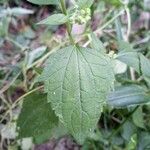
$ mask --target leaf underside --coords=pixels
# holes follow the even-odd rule
[[[105,104],[106,100],[106,95],[109,91],[113,85],[114,77],[111,66],[111,63],[109,58],[99,53],[95,50],[87,48],[78,48],[73,46],[69,46],[69,47],[62,49],[51,55],[47,63],[47,66],[44,71],[41,77],[45,84],[45,89],[48,94],[48,100],[51,104],[53,109],[60,120],[79,143],[83,143],[86,137],[92,133],[99,119],[102,109]]]

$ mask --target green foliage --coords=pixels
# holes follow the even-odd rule
[[[138,127],[143,128],[145,128],[144,121],[144,119],[142,107],[139,107],[135,112],[134,114],[133,112],[133,116],[132,116],[134,124]]]
[[[52,15],[38,23],[38,24],[51,25],[58,25],[66,23],[68,19],[68,17],[63,14],[56,14]]]
[[[149,92],[146,88],[136,85],[128,85],[130,86],[125,86],[119,87],[119,88],[115,90],[115,92],[110,93],[109,97],[108,95],[108,100],[109,104],[115,107],[125,107],[133,105],[137,105],[147,103],[150,101],[150,94],[147,92]]]
[[[62,149],[57,147],[57,142],[59,146],[59,138],[67,134],[76,140],[85,150],[92,149],[133,150],[138,149],[140,150],[149,149],[150,112],[150,63],[149,32],[147,32],[148,27],[148,18],[144,17],[147,1],[133,0],[129,1],[117,0],[43,0],[28,0],[24,3],[19,0],[0,0],[1,5],[0,8],[0,103],[0,126],[2,143],[0,143],[0,148],[7,145],[5,142],[13,144],[7,148],[30,149],[32,145],[31,141],[27,144],[30,148],[23,148],[22,143],[30,137],[33,139],[33,143],[37,144],[42,143],[52,138],[56,139],[55,149]],[[16,119],[18,119],[17,124],[17,129],[19,141],[15,140],[16,136]],[[50,16],[36,24],[37,20],[49,15]],[[32,3],[33,3],[41,6],[32,5]],[[29,6],[32,9],[25,9]],[[44,5],[50,5],[48,6],[40,7]]]
[[[92,5],[94,2],[94,0],[77,0],[77,5],[81,8],[86,8],[87,6],[87,8],[92,6]]]
[[[69,46],[69,47],[62,49],[58,51],[50,57],[47,63],[47,66],[44,71],[41,77],[45,84],[45,89],[48,94],[48,100],[51,104],[53,109],[60,120],[66,127],[75,138],[75,139],[81,143],[83,143],[86,137],[92,133],[95,128],[101,113],[103,109],[103,107],[106,103],[106,95],[110,90],[113,85],[114,78],[111,66],[111,62],[108,56],[105,56],[97,52],[96,50],[92,49],[77,47],[73,46]]]
[[[26,0],[34,4],[42,5],[46,5],[53,4],[55,5],[58,4],[58,0]]]
[[[106,50],[104,46],[103,45],[103,44],[97,37],[93,32],[91,35],[92,42],[91,43],[91,47],[99,52],[103,53],[104,55],[106,52]]]
[[[138,144],[137,148],[140,150],[141,148],[143,150],[150,149],[150,133],[148,132],[139,132]]]
[[[120,0],[103,0],[106,1],[107,4],[110,4],[115,6],[116,7],[120,7],[122,4]]]
[[[25,98],[23,103],[21,112],[18,119],[17,123],[19,134],[18,138],[21,138],[32,137],[35,143],[41,143],[50,138],[51,136],[52,129],[56,127],[58,123],[58,120],[51,108],[51,107],[50,103],[47,103],[47,96],[44,94],[40,93],[36,93],[30,95]]]

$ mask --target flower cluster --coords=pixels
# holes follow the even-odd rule
[[[78,6],[75,6],[74,11],[71,15],[70,17],[70,21],[72,24],[76,24],[76,23],[80,24],[84,24],[88,22],[91,18],[91,9],[89,8],[79,9]]]

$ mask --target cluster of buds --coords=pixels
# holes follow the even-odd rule
[[[88,22],[91,18],[91,9],[89,8],[79,9],[78,6],[75,6],[74,11],[71,15],[70,17],[70,21],[72,24],[76,24],[76,23],[80,24],[84,24]]]

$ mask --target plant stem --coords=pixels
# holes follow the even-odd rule
[[[139,107],[140,106],[136,106],[128,115],[127,117],[116,130],[113,131],[107,139],[110,140],[113,136],[119,132],[122,127],[129,119],[132,115]]]
[[[52,53],[60,49],[64,44],[65,43],[61,43],[60,45],[54,48],[50,51],[47,53],[42,57],[38,60],[36,61],[26,68],[27,71],[29,69],[32,68],[37,65],[40,66]]]
[[[70,41],[74,46],[75,44],[74,40],[71,34],[71,26],[68,20],[66,24],[67,30],[67,31]],[[64,0],[60,0],[61,7],[62,11],[63,14],[67,16],[67,10],[65,5],[65,1]]]
[[[94,31],[95,34],[101,33],[101,31],[111,24],[111,23],[121,15],[123,14],[125,10],[122,10],[111,19],[103,25],[102,26],[102,27]],[[82,46],[84,47],[88,46],[90,44],[91,40],[89,40]]]
[[[100,28],[95,31],[95,33],[99,33],[100,32],[109,25],[117,18],[124,13],[125,10],[120,11],[118,14],[117,14],[111,19],[107,22]]]
[[[127,15],[128,24],[127,35],[127,39],[129,42],[129,38],[131,30],[131,16],[130,11],[128,7],[129,6],[125,6],[125,10]]]
[[[26,47],[25,49],[22,45],[11,38],[7,36],[6,39],[6,40],[10,42],[23,51],[26,49]]]
[[[20,101],[24,99],[22,98],[24,98],[33,93],[43,88],[44,88],[43,84],[42,86],[40,86],[28,92],[21,96],[16,100],[15,101],[9,109],[10,110],[5,111],[7,112],[5,113],[0,121],[0,123],[4,120],[7,115],[11,112],[13,108],[15,108]]]
[[[12,78],[12,81],[4,86],[1,90],[0,88],[0,95],[9,89],[9,88],[16,80],[19,76],[21,72],[19,72],[14,78],[13,80]]]

